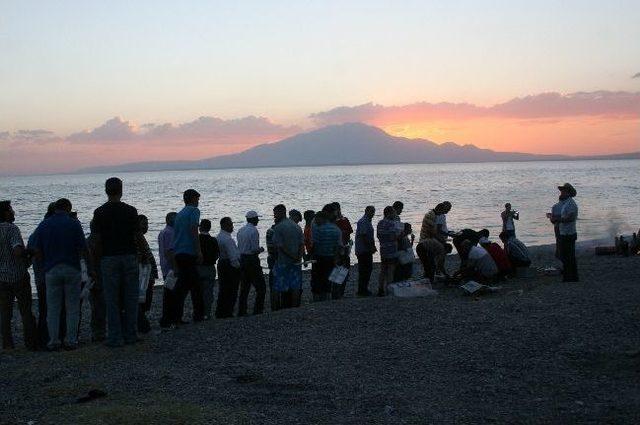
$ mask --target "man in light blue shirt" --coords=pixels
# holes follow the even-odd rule
[[[204,304],[202,292],[199,283],[199,277],[197,267],[202,261],[202,256],[199,239],[199,232],[200,212],[198,208],[200,195],[195,189],[187,189],[183,195],[185,206],[176,216],[174,226],[174,232],[173,251],[178,277],[174,291],[176,296],[175,300],[177,304],[174,310],[173,322],[178,325],[182,320],[181,314],[186,296],[190,291],[193,307],[193,321],[202,321],[204,317]]]

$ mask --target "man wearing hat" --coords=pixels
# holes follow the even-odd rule
[[[238,230],[237,237],[238,248],[240,253],[240,260],[241,278],[238,316],[245,316],[247,313],[247,301],[251,286],[254,286],[256,293],[253,314],[259,314],[263,313],[266,290],[266,286],[264,277],[260,263],[259,254],[264,252],[264,248],[260,247],[257,226],[260,217],[257,212],[252,210],[247,212],[245,216],[247,222],[242,228]]]
[[[579,282],[575,252],[575,245],[577,238],[576,222],[578,215],[578,207],[574,199],[577,194],[577,192],[571,184],[567,183],[558,187],[562,204],[559,217],[551,216],[551,222],[558,225],[558,237],[560,258],[563,264],[563,282]]]

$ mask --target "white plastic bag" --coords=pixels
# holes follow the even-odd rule
[[[348,268],[341,266],[336,266],[332,271],[329,277],[329,281],[336,284],[340,285],[344,284],[345,281],[347,277],[349,270]]]
[[[427,279],[419,279],[421,280],[405,281],[390,284],[388,287],[388,292],[395,297],[409,298],[418,297],[424,297],[437,295],[437,291],[433,289],[429,280]]]
[[[173,290],[175,287],[177,282],[177,278],[173,270],[170,270],[166,277],[164,279],[164,287],[169,290]]]
[[[139,303],[144,303],[146,300],[146,293],[149,283],[151,275],[151,264],[139,264]]]
[[[409,248],[405,250],[400,250],[398,253],[398,262],[402,265],[404,265],[412,263],[415,261],[415,257],[412,246]]]

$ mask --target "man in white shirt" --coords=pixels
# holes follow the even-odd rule
[[[253,314],[262,314],[264,309],[264,304],[266,292],[266,285],[259,258],[259,254],[264,252],[264,248],[260,246],[257,226],[259,222],[259,215],[254,211],[248,211],[245,216],[247,223],[237,233],[238,248],[240,255],[241,280],[240,287],[239,307],[238,316],[245,316],[247,313],[247,301],[251,286],[254,286],[256,293]]]
[[[482,247],[472,245],[470,241],[466,240],[461,244],[461,251],[465,253],[467,257],[467,260],[463,269],[459,272],[463,278],[472,279],[482,283],[494,281],[498,273],[498,268],[495,262],[489,253]]]
[[[237,297],[240,278],[240,254],[237,246],[231,234],[233,231],[233,223],[230,217],[223,217],[220,221],[221,230],[217,237],[219,250],[218,273],[219,289],[216,312],[216,318],[226,318],[233,317],[233,313]]]
[[[559,250],[560,258],[563,264],[563,282],[577,282],[579,281],[575,251],[575,245],[577,238],[576,222],[578,217],[578,206],[573,198],[578,194],[576,190],[570,183],[566,183],[558,188],[560,191],[560,199],[563,200],[559,218],[551,216],[552,222],[558,225],[558,232]]]

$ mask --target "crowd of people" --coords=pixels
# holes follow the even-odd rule
[[[15,299],[22,319],[25,345],[32,350],[72,350],[78,347],[82,303],[88,299],[91,309],[91,341],[102,341],[111,348],[139,342],[139,335],[152,330],[148,314],[152,306],[156,279],[163,277],[161,329],[170,330],[187,323],[184,306],[188,295],[192,303],[192,322],[248,315],[249,293],[255,291],[252,314],[264,313],[268,282],[271,310],[299,307],[303,291],[303,266],[311,265],[310,289],[314,302],[343,298],[349,277],[352,248],[358,260],[357,296],[364,297],[375,295],[370,289],[374,255],[379,252],[380,262],[376,296],[386,296],[391,283],[412,279],[416,252],[425,276],[433,284],[439,278],[444,284],[472,280],[482,283],[494,282],[517,273],[518,268],[529,266],[531,262],[526,246],[516,238],[515,221],[520,215],[507,204],[501,215],[503,226],[499,236],[503,246],[489,240],[489,230],[464,229],[455,233],[448,229],[446,219],[453,206],[446,200],[425,213],[417,242],[410,224],[402,221],[404,205],[399,201],[383,209],[383,216],[374,227],[375,207],[367,205],[354,230],[338,202],[327,204],[319,211],[308,210],[303,213],[280,204],[273,207],[273,223],[266,232],[264,247],[257,227],[261,217],[255,210],[245,213],[246,223],[234,234],[234,221],[229,217],[222,217],[218,235],[211,236],[212,222],[201,218],[199,207],[200,194],[192,188],[183,193],[184,208],[166,215],[166,225],[158,235],[159,269],[146,237],[149,227],[148,218],[122,200],[123,182],[114,176],[105,182],[107,202],[95,209],[87,238],[68,198],[51,203],[42,221],[24,244],[10,201],[0,201],[0,316],[4,349],[14,348],[11,324]],[[547,216],[556,231],[557,255],[562,261],[564,281],[578,281],[575,253],[577,207],[575,190],[569,183],[559,187],[560,199]],[[459,270],[450,276],[444,264],[454,246],[461,260]],[[30,276],[28,269],[32,264],[38,300],[38,319],[33,316]],[[267,251],[267,281],[259,256]],[[214,296],[216,281],[219,292]]]

